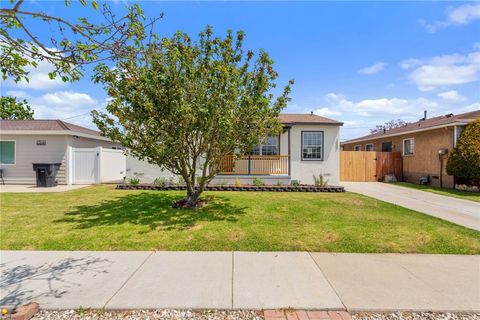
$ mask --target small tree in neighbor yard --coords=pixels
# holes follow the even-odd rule
[[[102,132],[125,147],[135,156],[162,167],[182,177],[187,187],[187,197],[184,201],[187,207],[195,207],[204,188],[221,169],[222,157],[237,150],[244,151],[267,136],[279,133],[282,128],[277,117],[288,101],[291,81],[276,98],[272,92],[275,88],[278,75],[272,67],[273,62],[265,51],[260,51],[256,60],[252,51],[244,52],[242,47],[244,35],[240,30],[235,35],[229,30],[225,38],[213,37],[211,28],[207,27],[199,36],[195,42],[186,34],[178,31],[172,38],[163,38],[151,43],[141,55],[118,59],[115,68],[104,65],[97,66],[94,81],[103,83],[112,100],[106,106],[107,113],[93,112],[94,121]]]
[[[32,111],[26,100],[17,100],[16,97],[2,96],[1,100],[0,119],[5,120],[33,120],[34,111]]]
[[[465,128],[456,146],[448,158],[446,170],[447,169],[447,174],[462,178],[478,180],[480,179],[480,120],[476,120],[468,125]]]

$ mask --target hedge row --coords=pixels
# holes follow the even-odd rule
[[[302,185],[298,186],[288,185],[282,185],[278,186],[274,185],[257,186],[249,185],[236,186],[232,185],[209,185],[204,189],[207,191],[262,191],[285,192],[345,192],[344,187],[338,186],[327,186],[323,187],[310,185]],[[124,190],[186,190],[186,185],[158,186],[160,185],[142,184],[134,185],[130,184],[119,184],[115,189]]]

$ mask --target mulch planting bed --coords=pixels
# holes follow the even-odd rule
[[[311,185],[301,185],[297,186],[289,185],[266,185],[262,186],[246,185],[239,186],[231,185],[209,185],[205,187],[205,191],[257,191],[280,192],[346,192],[343,186],[327,186],[323,187]],[[116,189],[123,190],[186,190],[186,185],[176,185],[162,186],[150,184],[140,184],[136,185],[128,184],[118,184]]]

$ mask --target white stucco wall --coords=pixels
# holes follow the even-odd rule
[[[337,185],[339,182],[339,154],[340,150],[339,145],[339,134],[340,126],[334,125],[295,125],[290,129],[291,149],[291,180],[300,180],[300,183],[305,184],[314,184],[313,175],[323,174],[328,180],[328,184],[333,185]],[[324,143],[323,160],[302,160],[302,131],[323,131]]]
[[[291,150],[291,180],[298,180],[304,184],[314,184],[313,175],[323,174],[330,185],[337,185],[339,182],[339,134],[340,126],[334,125],[294,125],[290,130]],[[139,177],[141,181],[146,183],[153,182],[154,178],[161,177],[169,178],[174,176],[176,181],[177,177],[167,170],[163,170],[157,166],[131,156],[127,156],[127,179],[135,175]],[[322,161],[318,160],[301,160],[302,149],[302,138],[301,131],[323,131],[324,135],[324,158]],[[288,130],[280,135],[280,151],[281,155],[288,155]],[[212,182],[215,183],[224,180],[229,184],[235,179],[230,176],[225,177],[219,176]],[[274,177],[272,184],[275,184],[280,178]],[[251,177],[241,176],[246,181],[250,181]],[[262,179],[270,181],[265,175]],[[286,183],[283,178],[281,183]]]
[[[127,155],[126,162],[126,173],[127,181],[133,176],[137,176],[142,183],[149,183],[153,182],[156,178],[160,177],[164,177],[168,179],[173,177],[174,181],[178,181],[177,180],[176,176],[170,172],[166,170],[162,170],[159,166],[151,164],[146,161],[140,160],[130,155]]]

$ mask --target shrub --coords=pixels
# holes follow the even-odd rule
[[[446,169],[448,174],[458,177],[468,179],[480,179],[480,120],[477,120],[467,125],[458,142],[448,158]]]
[[[329,180],[324,178],[323,174],[321,174],[315,175],[314,173],[313,177],[314,181],[314,185],[316,186],[323,187],[327,185],[328,181]]]
[[[292,180],[291,183],[291,185],[296,186],[300,186],[300,181],[298,180]]]
[[[135,176],[132,176],[129,181],[130,184],[133,185],[137,185],[141,182],[140,181],[139,177]]]
[[[164,187],[168,185],[168,181],[167,178],[163,177],[157,177],[153,182],[153,184],[159,186]]]
[[[256,186],[263,186],[265,185],[264,181],[260,178],[259,177],[255,177],[253,180],[253,184]]]
[[[235,180],[235,186],[240,187],[241,186],[241,182],[239,178],[237,177]]]

